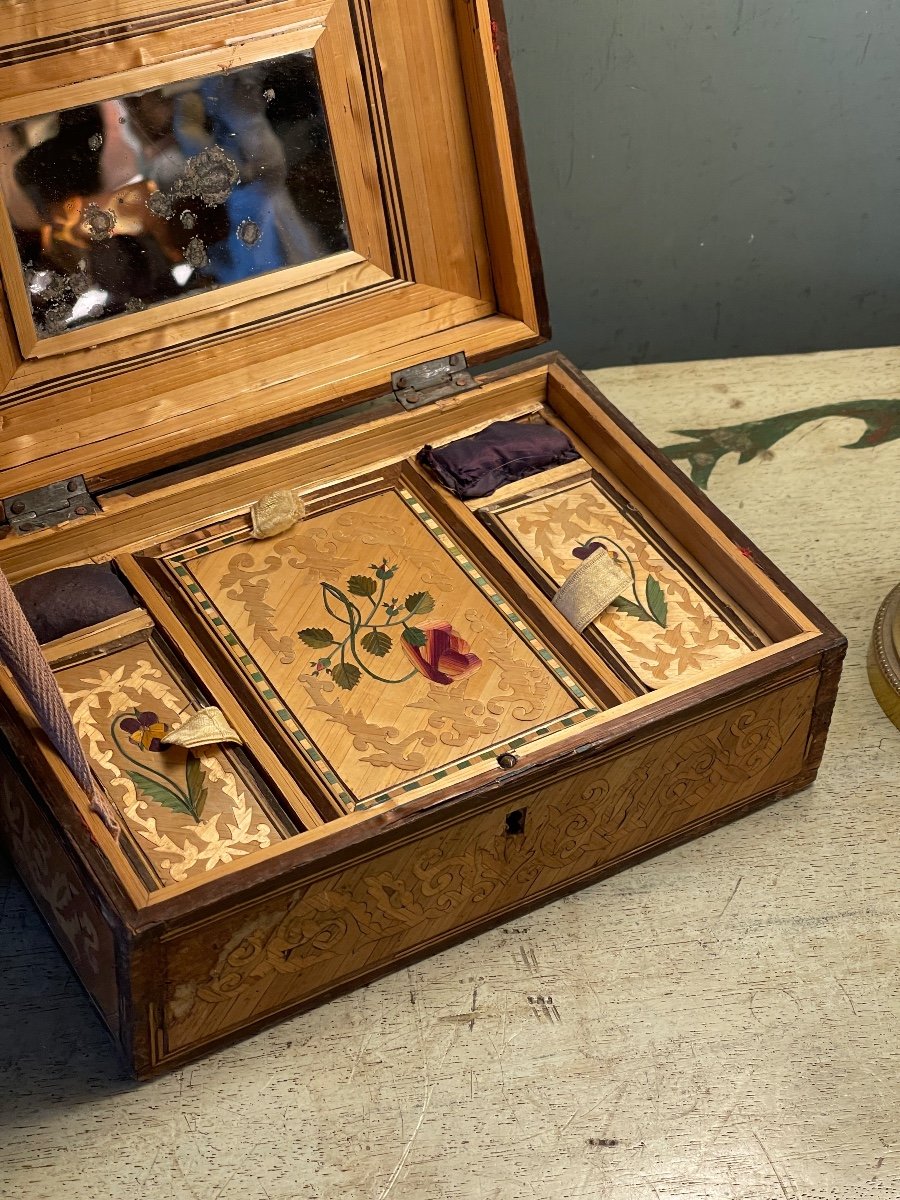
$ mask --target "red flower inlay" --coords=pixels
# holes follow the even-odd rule
[[[447,622],[436,622],[419,626],[427,641],[421,646],[412,646],[404,639],[401,644],[407,656],[419,672],[433,682],[445,686],[471,676],[483,665],[481,659],[471,651],[469,644]]]

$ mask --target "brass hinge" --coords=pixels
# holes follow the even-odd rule
[[[458,352],[446,357],[421,363],[392,374],[392,385],[395,398],[406,410],[415,410],[439,400],[466,393],[479,386],[469,371],[467,358],[464,352]]]
[[[6,521],[12,531],[20,535],[50,528],[86,516],[98,514],[100,509],[88,490],[83,476],[78,476],[3,499],[2,506]]]

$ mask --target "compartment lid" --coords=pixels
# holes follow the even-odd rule
[[[0,30],[0,252],[5,301],[0,322],[0,498],[83,476],[92,491],[389,391],[394,372],[459,351],[478,363],[546,337],[545,304],[500,0],[209,0],[178,8],[176,0],[97,0],[87,9],[48,0],[40,5],[15,5]]]

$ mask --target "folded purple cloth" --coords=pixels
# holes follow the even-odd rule
[[[556,466],[575,461],[579,456],[566,435],[551,425],[503,421],[496,422],[477,434],[461,439],[437,449],[426,445],[417,458],[448,490],[461,499],[485,498],[502,486],[528,477]]]
[[[89,564],[84,566],[58,569],[21,582],[12,589],[39,642],[43,644],[131,611],[137,607],[128,590],[109,566]]]

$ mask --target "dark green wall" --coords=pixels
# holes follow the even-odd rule
[[[856,347],[900,342],[900,3],[887,0],[595,0],[505,0],[556,344],[582,366]]]

